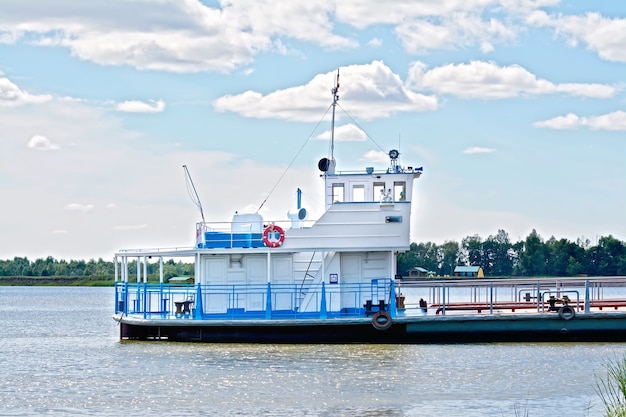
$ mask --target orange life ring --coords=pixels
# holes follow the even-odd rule
[[[372,326],[378,330],[386,330],[390,328],[392,324],[392,319],[388,312],[384,311],[379,311],[374,315],[372,319]]]
[[[281,246],[284,242],[285,236],[284,232],[282,228],[274,224],[270,224],[269,226],[264,229],[262,237],[263,242],[267,247],[274,248]],[[275,236],[278,235],[278,237]]]

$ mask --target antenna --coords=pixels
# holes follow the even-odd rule
[[[188,193],[193,202],[198,208],[200,212],[202,219],[204,225],[205,221],[202,205],[194,184],[188,169],[186,165],[183,165]]]
[[[332,95],[333,95],[332,112],[331,136],[331,149],[330,158],[332,164],[334,161],[334,141],[335,119],[335,111],[337,103],[339,99],[338,91],[340,86],[339,77],[339,70],[338,68],[336,79],[336,86],[331,89]]]
[[[334,87],[330,90],[333,96],[332,111],[331,136],[330,147],[330,154],[329,158],[323,158],[319,161],[318,166],[319,169],[327,174],[334,174],[335,172],[334,147],[335,114],[337,103],[339,99],[338,91],[340,86],[339,79],[339,69],[338,69]]]

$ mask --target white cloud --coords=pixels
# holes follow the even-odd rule
[[[413,54],[423,53],[428,50],[446,48],[457,48],[478,45],[484,53],[491,52],[494,48],[493,43],[498,42],[510,41],[516,38],[517,29],[506,24],[495,18],[484,20],[478,15],[466,13],[456,13],[437,19],[421,19],[405,21],[396,28],[396,32],[406,51]]]
[[[15,107],[30,104],[37,104],[46,102],[52,100],[52,96],[48,95],[32,95],[22,90],[8,79],[3,77],[4,78],[0,78],[0,107]]]
[[[165,107],[165,104],[163,100],[156,101],[152,100],[147,103],[145,102],[134,100],[126,101],[117,104],[116,109],[121,112],[140,113],[156,113],[164,111]]]
[[[106,205],[105,208],[109,210],[117,210],[120,208],[114,203],[110,203]]]
[[[64,207],[65,210],[72,211],[79,211],[85,213],[89,213],[93,212],[95,208],[94,205],[90,204],[70,203]]]
[[[492,52],[497,44],[515,40],[525,25],[550,26],[574,43],[582,41],[606,60],[626,61],[626,19],[608,19],[595,12],[583,16],[552,16],[539,9],[558,4],[557,0],[532,1],[486,0],[413,1],[395,0],[386,1],[362,0],[354,2],[317,0],[302,2],[282,2],[278,8],[273,0],[260,0],[253,2],[221,2],[220,7],[210,7],[197,0],[174,2],[152,2],[134,1],[96,2],[80,8],[69,2],[62,2],[55,9],[41,8],[35,0],[25,0],[10,8],[0,7],[0,43],[14,43],[21,40],[42,46],[69,48],[74,56],[103,65],[129,65],[136,68],[178,72],[214,71],[227,73],[248,67],[259,53],[303,55],[290,45],[290,39],[313,44],[329,49],[345,49],[359,47],[356,39],[336,34],[334,28],[338,22],[360,30],[373,25],[390,25],[406,51],[415,54],[435,49],[477,47],[484,53]],[[371,47],[381,47],[381,38],[373,38],[367,43]]]
[[[389,157],[387,152],[375,150],[370,150],[363,155],[362,159],[369,162],[378,163],[388,163],[389,161]]]
[[[415,93],[406,89],[400,77],[392,72],[382,61],[375,61],[364,65],[352,65],[340,68],[340,78],[350,80],[340,86],[341,102],[350,102],[350,115],[367,120],[386,117],[397,112],[418,112],[438,109],[437,97]],[[235,112],[247,117],[258,118],[269,118],[304,121],[318,121],[320,116],[319,109],[327,107],[331,100],[330,95],[325,94],[333,85],[336,74],[334,71],[326,74],[317,75],[305,85],[276,91],[266,95],[253,91],[247,91],[237,95],[229,95],[218,98],[213,103],[214,108],[221,112]],[[336,113],[341,118],[341,110]]]
[[[334,4],[324,1],[284,2],[278,8],[273,0],[259,0],[252,2],[224,2],[218,7],[210,7],[197,0],[153,2],[137,1],[93,2],[77,7],[75,2],[61,2],[53,8],[43,8],[36,0],[23,0],[9,8],[0,5],[0,42],[13,43],[22,40],[41,46],[68,48],[78,58],[104,65],[129,65],[137,68],[185,73],[205,71],[230,72],[250,64],[256,55],[262,52],[285,53],[285,39],[293,39],[316,44],[329,49],[353,48],[359,45],[356,41],[333,33],[332,14]]]
[[[622,111],[616,111],[604,115],[588,117],[581,117],[575,114],[571,113],[564,116],[559,116],[543,121],[536,122],[532,125],[539,128],[546,128],[559,130],[568,129],[576,129],[580,127],[587,127],[594,130],[626,131],[626,112]]]
[[[489,42],[485,41],[481,42],[480,48],[483,53],[487,53],[492,52],[495,48],[493,44]]]
[[[496,150],[492,148],[478,147],[471,147],[466,149],[462,152],[465,154],[479,154],[492,153],[496,152]]]
[[[612,98],[620,88],[603,84],[591,83],[584,84],[580,83],[563,83],[554,85],[555,92],[564,93],[576,96],[592,98]]]
[[[599,116],[590,117],[586,118],[586,125],[592,129],[599,130],[626,130],[626,112],[622,111],[617,111]]]
[[[312,0],[304,2],[281,2],[278,8],[275,0],[258,0],[253,2],[229,2],[227,7],[223,7],[225,19],[236,19],[240,24],[239,29],[248,29],[250,33],[269,38],[278,37],[294,38],[302,41],[311,42],[326,48],[334,49],[347,48],[353,48],[359,46],[356,41],[333,33],[333,24],[331,20],[337,4],[324,0]]]
[[[56,150],[61,149],[59,145],[51,142],[48,138],[40,135],[34,135],[27,144],[27,147],[32,149],[48,151],[46,150]]]
[[[382,46],[383,42],[380,38],[372,38],[367,43],[368,46],[374,48],[379,48]]]
[[[408,1],[404,0],[388,0],[383,2],[376,0],[345,1],[337,0],[334,5],[334,10],[338,19],[359,29],[374,25],[397,25],[403,22],[411,21],[423,18],[445,18],[455,15],[461,15],[472,14],[478,16],[482,15],[510,13],[525,14],[542,7],[556,5],[561,0],[447,0],[443,1],[421,0]]]
[[[334,137],[335,141],[365,141],[367,138],[367,134],[362,130],[350,122],[349,124],[341,126],[335,128]],[[331,130],[322,133],[315,138],[328,141],[331,137]]]
[[[605,60],[626,62],[626,18],[607,18],[598,13],[590,13],[580,16],[549,15],[540,8],[558,4],[557,0],[530,1],[495,0],[449,1],[391,1],[362,0],[354,2],[315,0],[304,2],[284,2],[276,8],[273,0],[260,0],[253,2],[222,2],[219,7],[210,7],[197,0],[174,2],[151,2],[135,1],[93,2],[81,8],[70,2],[62,2],[53,9],[40,7],[36,0],[23,0],[9,8],[0,5],[0,43],[28,42],[44,47],[66,47],[78,58],[106,65],[129,65],[136,68],[180,72],[218,71],[228,73],[249,66],[259,53],[302,54],[289,46],[290,40],[306,42],[330,49],[357,48],[357,40],[334,33],[335,24],[340,23],[359,29],[375,25],[390,25],[408,53],[421,53],[432,49],[478,47],[484,54],[493,51],[498,43],[514,41],[526,25],[551,27],[573,45],[583,42]],[[382,40],[374,37],[367,44],[372,47],[380,47]]]
[[[576,115],[572,113],[568,113],[568,114],[564,116],[560,116],[550,119],[533,123],[533,126],[541,128],[560,129],[574,129],[580,127],[580,118]]]
[[[56,229],[51,231],[51,234],[56,235],[64,235],[69,233],[69,231],[64,229]]]
[[[595,52],[602,58],[609,61],[626,62],[626,18],[607,18],[596,12],[589,12],[582,16],[551,15],[543,11],[536,11],[528,16],[527,21],[531,25],[552,27],[560,35],[564,37],[571,46],[576,46],[580,42],[586,44],[587,48]]]
[[[577,96],[596,98],[608,98],[614,96],[618,88],[602,84],[587,84],[579,83],[556,84],[538,77],[519,65],[499,66],[495,62],[472,61],[468,64],[449,64],[428,70],[426,64],[418,61],[412,64],[407,82],[408,86],[417,89],[431,91],[441,94],[448,94],[466,98],[500,99],[528,95],[554,94],[561,93]]]

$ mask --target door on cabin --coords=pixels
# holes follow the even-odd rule
[[[245,297],[245,305],[246,311],[251,311],[258,312],[265,311],[266,305],[265,303],[267,291],[267,256],[263,255],[254,255],[246,257],[246,279],[249,290]]]
[[[213,256],[203,258],[202,266],[203,270],[203,282],[201,283],[209,286],[203,293],[203,307],[204,313],[226,313],[229,306],[228,299],[229,295],[225,288],[227,277],[228,260],[227,257],[220,257]]]
[[[273,297],[272,302],[272,309],[283,311],[294,311],[295,309],[293,267],[292,257],[289,255],[276,255],[271,257],[271,271],[272,293]]]
[[[341,255],[340,262],[341,304],[341,308],[346,308],[350,309],[355,308],[361,308],[365,301],[364,295],[362,293],[363,286],[360,283],[362,279],[362,254],[351,254],[345,253]]]

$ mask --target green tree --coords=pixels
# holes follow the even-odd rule
[[[485,265],[483,265],[483,269],[486,275],[493,276],[511,276],[513,272],[514,259],[517,255],[513,250],[508,234],[503,230],[501,228],[495,236],[490,235],[486,240],[483,245],[485,256]]]
[[[94,272],[94,275],[99,276],[113,275],[114,273],[114,266],[112,262],[107,262],[102,260],[102,258],[99,258],[96,264]]]
[[[584,273],[584,268],[582,263],[580,262],[575,258],[571,256],[570,256],[568,260],[568,264],[566,270],[566,275],[569,276],[575,276]]]
[[[71,260],[68,267],[69,276],[75,276],[73,277],[81,276],[85,276],[86,262],[83,260]]]
[[[57,263],[54,274],[56,276],[67,276],[68,274],[68,263],[64,260],[62,260]]]
[[[469,236],[463,239],[461,245],[462,250],[461,254],[461,258],[459,263],[464,263],[468,265],[483,266],[485,265],[483,245],[482,239],[477,235]]]
[[[623,242],[616,239],[611,235],[599,238],[597,246],[590,248],[589,261],[589,269],[592,274],[600,276],[613,276],[622,274],[626,274],[626,247]]]
[[[430,271],[438,271],[438,261],[437,257],[438,251],[438,246],[434,243],[428,242],[426,243],[412,243],[410,246],[410,250],[404,253],[398,254],[398,272],[403,275],[408,275],[409,270],[415,267],[422,267]]]
[[[460,256],[460,248],[458,243],[454,241],[446,241],[440,246],[438,256],[438,269],[439,275],[448,276],[452,276],[455,268],[458,264]]]
[[[584,263],[585,253],[584,249],[577,244],[566,239],[557,240],[552,236],[546,243],[546,249],[548,253],[548,261],[546,267],[546,275],[555,276],[574,276],[583,272],[582,264]]]
[[[546,247],[542,239],[534,228],[526,239],[524,243],[522,252],[520,254],[520,263],[522,274],[526,276],[544,276],[546,271],[547,255]]]

